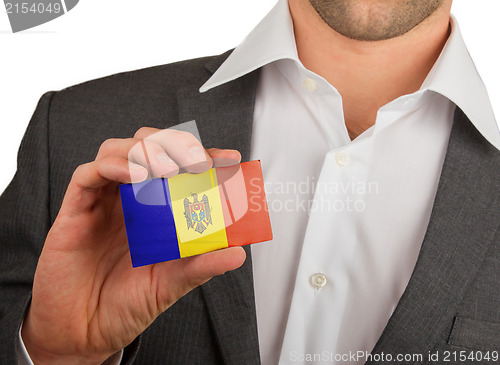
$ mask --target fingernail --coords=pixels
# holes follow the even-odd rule
[[[204,148],[203,148],[199,146],[194,146],[196,147],[193,147],[188,151],[190,156],[194,162],[197,162],[206,161],[207,159]]]
[[[133,163],[129,163],[129,170],[131,181],[132,183],[144,181],[148,176],[148,170],[142,166]]]
[[[129,162],[129,169],[134,170],[146,170],[146,168],[140,165],[135,163]]]
[[[156,156],[156,157],[159,162],[166,165],[174,166],[177,164],[165,153],[161,153]]]

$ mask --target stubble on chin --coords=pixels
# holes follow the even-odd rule
[[[426,19],[436,11],[442,4],[444,0],[379,0],[375,1],[371,0],[309,0],[313,7],[327,25],[339,33],[349,38],[362,41],[377,41],[389,39],[400,36],[408,32]]]

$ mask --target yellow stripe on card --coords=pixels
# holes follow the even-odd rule
[[[179,244],[180,256],[185,257],[196,255],[215,250],[228,247],[227,239],[219,189],[215,169],[211,169],[201,174],[181,174],[168,179],[168,183],[172,206]]]

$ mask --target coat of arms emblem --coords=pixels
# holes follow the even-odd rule
[[[201,234],[206,230],[209,224],[213,224],[212,221],[209,202],[207,195],[203,195],[201,201],[198,201],[198,195],[195,193],[191,194],[193,198],[193,203],[187,198],[184,199],[184,209],[185,207],[184,215],[187,222],[187,226],[188,230],[193,229],[197,232]]]

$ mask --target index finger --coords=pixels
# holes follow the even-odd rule
[[[145,127],[137,131],[135,138],[141,138],[146,141],[150,141],[154,142],[162,147],[170,158],[185,172],[198,173],[204,172],[212,167],[212,159],[199,140],[192,134],[187,132],[170,129],[159,130]]]
[[[160,130],[155,128],[143,127],[133,137],[147,141],[152,141],[162,147],[171,159],[175,161],[179,167],[185,172],[198,173],[203,172],[212,167],[217,167],[230,166],[241,162],[241,156],[239,152],[235,150],[216,149],[214,148],[206,150],[198,139],[192,133],[171,129]]]

